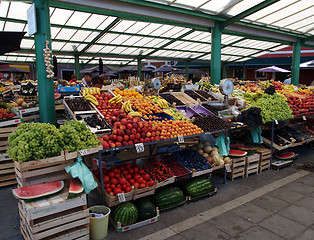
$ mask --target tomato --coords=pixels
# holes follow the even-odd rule
[[[133,179],[129,179],[129,181],[128,179],[129,183],[133,185],[136,181]]]
[[[103,169],[103,173],[104,175],[108,174],[109,170],[104,168]]]
[[[149,186],[153,186],[154,185],[154,181],[152,180],[151,179],[148,183]]]
[[[137,182],[141,184],[142,182],[143,184],[143,178],[141,177],[135,180],[137,181]]]
[[[122,184],[122,189],[126,189],[127,185],[125,183],[123,186]]]
[[[103,179],[104,183],[108,183],[110,180],[109,176],[105,175]]]
[[[121,188],[115,188],[114,191],[114,195],[117,195],[118,193],[122,193],[122,192]]]
[[[116,173],[114,177],[117,179],[120,179],[121,177],[121,175],[117,173]]]
[[[124,177],[120,178],[119,182],[120,182],[121,185],[123,185],[127,183],[127,182],[126,178],[122,178]]]
[[[111,170],[108,174],[108,175],[110,178],[114,178],[115,177],[115,173],[112,171]]]
[[[108,193],[112,193],[112,192],[111,188],[107,187],[109,188],[106,188],[106,192]]]
[[[144,180],[141,182],[144,184],[148,183]]]
[[[116,185],[120,182],[115,178],[112,178],[111,181],[112,184]]]
[[[120,170],[116,168],[116,169],[113,170],[114,173],[120,173]]]
[[[122,187],[121,184],[117,184],[116,186],[117,188],[121,188]]]
[[[110,187],[112,190],[116,188],[117,187],[113,184],[111,184]]]
[[[139,170],[140,169],[136,166],[133,168],[135,173],[137,173]]]
[[[132,188],[130,187],[126,187],[125,190],[127,192],[131,192]]]
[[[131,165],[129,164],[127,164],[125,165],[126,169],[130,169],[131,167]]]
[[[135,184],[131,184],[135,187],[139,187],[139,183],[135,182],[133,183]]]
[[[136,173],[135,175],[134,173],[134,179],[141,177],[140,175]]]
[[[127,170],[123,170],[122,173],[123,177],[124,176],[128,175],[128,171]]]
[[[127,180],[128,180],[132,179],[132,175],[128,174],[126,175],[124,175]]]
[[[134,172],[133,168],[129,168],[129,171],[128,169],[129,174],[133,174]]]
[[[142,183],[138,186],[141,188],[145,188],[146,187],[144,183],[143,185]]]
[[[149,181],[150,177],[150,175],[149,174],[145,174],[143,178],[145,179],[143,180]]]
[[[145,174],[145,171],[143,169],[139,169],[138,173],[141,175]]]
[[[107,182],[104,186],[106,187],[104,188],[109,188],[110,186],[109,182],[108,184]]]

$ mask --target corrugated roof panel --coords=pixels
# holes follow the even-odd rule
[[[61,29],[62,28],[52,27],[50,29],[51,34],[51,38],[54,39]]]
[[[213,13],[216,14],[222,11],[231,7],[241,1],[243,0],[212,0],[210,1],[199,8]]]
[[[133,36],[129,36],[130,38],[126,40],[123,44],[126,45],[136,45],[136,43],[137,43],[143,39],[143,37]]]
[[[237,59],[241,58],[241,57],[226,55],[222,55],[221,58],[222,61],[233,61]]]
[[[171,29],[175,28],[173,27],[175,26],[166,25],[162,25],[162,26],[149,34],[149,35],[154,36],[159,36],[164,34]]]
[[[60,49],[66,44],[64,42],[60,42],[52,41],[52,51],[60,51]]]
[[[144,28],[139,32],[137,33],[139,34],[148,35],[154,31],[162,26],[162,24],[152,23],[149,24],[149,25]]]
[[[117,17],[108,16],[102,24],[97,27],[97,29],[102,30],[103,30],[114,21]]]
[[[250,8],[264,1],[265,0],[244,0],[240,2],[239,2],[229,9],[225,11],[223,11],[223,14],[227,14],[233,16],[238,14],[244,11],[245,10]]]
[[[192,0],[194,1],[188,0],[177,0],[175,1],[170,1],[172,2],[179,3],[177,4],[182,4],[193,7],[194,8],[198,7],[203,4],[207,2],[206,0]]]
[[[103,47],[103,46],[98,45],[94,45],[90,47],[86,52],[88,52],[91,53],[89,52],[95,53],[99,52]]]
[[[3,31],[5,21],[4,23],[4,21],[0,21],[0,31]]]
[[[289,17],[285,17],[282,19],[274,23],[276,25],[282,27],[286,27],[290,28],[290,26],[296,22],[297,22],[302,19],[307,19],[310,17],[314,17],[314,7],[309,7],[308,9],[304,9],[303,11],[296,13]],[[309,23],[312,21],[308,20],[308,24]],[[314,6],[314,3],[313,4]]]
[[[136,51],[139,52],[139,48],[133,48],[130,47],[126,48],[123,52],[122,50],[121,54],[126,54],[127,55],[132,53]]]
[[[119,54],[123,51],[127,49],[126,47],[117,47],[111,51],[109,52],[112,53]]]
[[[126,35],[119,35],[119,36],[110,42],[110,44],[122,44],[132,36]]]
[[[117,47],[111,46],[106,46],[102,48],[99,52],[104,53],[108,53],[112,51],[112,50],[116,48]]]
[[[111,41],[115,39],[119,36],[121,35],[116,34],[108,33],[106,34],[96,42],[101,43],[106,43],[104,44],[108,43],[107,44],[111,42]]]
[[[247,57],[245,58],[244,58],[236,60],[236,62],[241,62],[246,61],[251,59],[253,58]]]
[[[222,36],[221,43],[224,44],[230,44],[236,41],[243,39],[245,37],[231,36],[233,35],[222,34]]]
[[[192,29],[180,27],[175,27],[171,29],[160,35],[162,37],[176,38],[183,34],[187,32]]]
[[[142,30],[149,25],[149,23],[143,22],[137,22],[129,28],[125,30],[127,31],[124,32],[131,33],[137,33]],[[120,28],[119,31],[121,31]]]

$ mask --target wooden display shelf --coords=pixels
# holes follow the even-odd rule
[[[16,177],[18,183],[20,187],[39,184],[69,179],[71,178],[71,175],[66,172],[64,168],[74,162],[73,158],[72,160],[66,160],[63,151],[60,156],[53,157],[51,158],[43,159],[36,161],[30,161],[21,163],[19,162],[14,162]]]
[[[83,194],[73,199],[66,199],[68,194],[66,190],[65,190],[60,193],[47,198],[27,202],[22,200],[19,200],[18,207],[20,218],[21,232],[25,240],[55,239],[89,239],[89,214],[87,208],[86,194]]]
[[[236,178],[240,177],[244,178],[245,174],[246,158],[247,157],[242,157],[238,158],[234,158],[232,159],[231,168],[231,172],[229,173],[227,173],[227,175],[231,180],[232,181]]]
[[[248,156],[245,157],[246,161],[245,172],[245,176],[248,177],[248,175],[254,173],[258,174],[259,170],[260,154],[255,153],[255,154]]]

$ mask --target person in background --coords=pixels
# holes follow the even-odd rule
[[[103,78],[100,76],[96,77],[95,76],[92,80],[92,86],[95,87],[102,88],[102,87],[104,84]]]
[[[90,73],[85,73],[83,78],[82,81],[85,87],[90,86],[91,86],[92,82],[92,77]]]
[[[283,84],[291,85],[291,74],[290,74],[287,76],[288,78],[284,80]]]
[[[20,84],[20,80],[18,76],[16,76],[14,81],[13,84],[15,85],[19,85]]]
[[[77,84],[77,75],[76,74],[72,74],[71,77],[71,81],[70,79],[69,83],[73,83]]]

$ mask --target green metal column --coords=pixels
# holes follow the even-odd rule
[[[226,63],[224,62],[222,62],[222,69],[221,78],[224,79],[225,79],[227,74],[227,70]]]
[[[79,58],[79,54],[76,54],[74,55],[75,59],[75,73],[78,77],[78,81],[80,78],[80,67]]]
[[[185,76],[188,81],[189,79],[189,64],[190,62],[189,61],[185,61]]]
[[[46,40],[51,43],[50,23],[50,19],[49,8],[48,0],[33,0],[33,3],[35,3],[36,13],[36,18],[37,32],[34,36],[35,43],[36,65],[37,76],[38,90],[39,103],[40,117],[40,122],[47,123],[56,124],[56,116],[54,94],[54,88],[53,79],[47,79],[46,67],[44,61],[43,50],[45,47]],[[51,49],[51,44],[49,44],[49,48]]]
[[[142,80],[142,65],[141,58],[137,58],[137,76],[140,80],[141,82]]]
[[[297,40],[298,41],[293,43],[293,48],[292,65],[291,84],[298,86],[299,85],[299,81],[300,63],[301,46],[301,42],[300,39],[297,39]]]
[[[216,20],[214,28],[212,28],[211,37],[211,76],[210,74],[212,84],[219,84],[221,80],[221,39],[222,31],[220,27],[221,23],[217,21]]]

